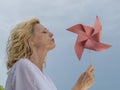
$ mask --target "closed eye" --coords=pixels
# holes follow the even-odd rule
[[[45,31],[41,32],[44,33],[48,33]]]

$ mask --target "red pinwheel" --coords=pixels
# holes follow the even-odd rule
[[[108,45],[100,42],[100,38],[102,29],[102,26],[99,20],[98,16],[97,15],[96,20],[94,26],[95,27],[87,26],[82,24],[78,24],[71,27],[66,30],[68,30],[74,33],[78,34],[77,40],[75,45],[74,48],[78,58],[80,60],[81,57],[84,49],[85,48],[92,50],[98,51],[102,51],[111,47],[111,45]]]

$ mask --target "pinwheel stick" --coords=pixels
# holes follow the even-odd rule
[[[92,53],[90,49],[89,51],[89,55],[90,65],[92,65]]]

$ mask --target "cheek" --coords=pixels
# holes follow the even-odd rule
[[[43,35],[39,36],[36,36],[34,39],[34,44],[38,46],[39,44],[39,46],[48,44],[49,40],[48,40],[47,36],[41,36]]]

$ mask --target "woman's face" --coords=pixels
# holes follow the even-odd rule
[[[32,29],[34,29],[33,32],[32,42],[34,47],[38,48],[47,49],[45,50],[50,50],[54,48],[55,48],[55,44],[53,36],[53,34],[47,30],[48,29],[43,26],[44,25],[39,24],[35,24],[34,28]]]

